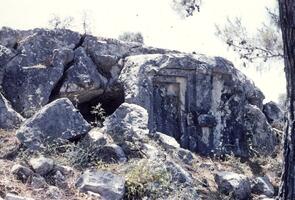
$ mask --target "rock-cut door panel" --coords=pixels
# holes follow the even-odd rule
[[[167,82],[155,82],[154,85],[153,94],[154,100],[153,104],[154,116],[154,120],[156,127],[157,131],[167,134],[173,137],[179,141],[182,134],[180,129],[181,125],[180,121],[181,117],[180,102],[179,98],[180,94],[180,88],[179,83]]]
[[[169,69],[161,71],[157,76],[153,77],[153,85],[152,106],[150,118],[153,122],[153,126],[154,130],[164,133],[175,138],[183,147],[188,148],[187,140],[188,130],[187,117],[187,113],[189,113],[190,101],[193,100],[189,98],[187,91],[189,90],[193,93],[190,87],[193,85],[192,82],[194,73],[191,73],[191,70],[181,70]]]

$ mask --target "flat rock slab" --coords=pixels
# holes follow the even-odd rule
[[[121,177],[110,172],[100,171],[91,171],[87,170],[79,177],[76,183],[76,187],[82,192],[89,192],[98,193],[103,199],[108,200],[118,200],[122,199],[125,191],[125,180]]]
[[[42,144],[47,142],[51,143],[58,140],[70,140],[85,135],[91,128],[87,121],[83,119],[82,115],[78,112],[69,99],[64,98],[53,101],[49,104],[45,106],[40,110],[32,117],[25,122],[17,132],[17,136],[21,143],[27,147],[33,149],[37,149],[43,146]]]

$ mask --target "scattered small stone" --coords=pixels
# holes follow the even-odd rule
[[[49,186],[46,192],[46,194],[48,198],[54,200],[52,199],[56,200],[60,200],[63,195],[61,190],[57,187],[53,186]]]
[[[268,177],[264,176],[266,177],[257,177],[253,180],[251,185],[252,189],[252,192],[256,194],[260,194],[264,195],[268,197],[273,197],[274,193],[274,188],[270,181]]]
[[[142,148],[143,148],[142,150],[145,156],[146,156],[151,159],[156,158],[157,158],[159,154],[159,150],[156,147],[146,143],[143,143]]]
[[[125,179],[120,176],[114,174],[110,172],[100,171],[91,171],[87,170],[79,177],[76,183],[76,187],[82,192],[86,192],[85,193],[89,192],[98,193],[103,199],[107,199],[118,200],[122,199],[125,191]]]
[[[33,176],[31,182],[31,186],[36,189],[45,188],[47,185],[45,178],[39,175],[35,175],[37,176]]]
[[[64,175],[68,176],[69,175],[73,175],[74,171],[75,170],[71,167],[63,165],[55,165],[55,170],[59,171]]]
[[[7,135],[1,136],[0,137],[0,147],[1,145],[0,152],[0,159],[10,159],[14,158],[17,154],[20,148],[20,143],[16,137],[15,136],[8,133]]]
[[[11,172],[12,174],[16,176],[17,179],[23,181],[21,182],[26,182],[30,176],[31,176],[35,173],[29,168],[19,164],[16,164],[12,167]]]
[[[29,164],[31,165],[35,172],[41,175],[45,175],[47,174],[53,169],[54,165],[54,161],[52,159],[41,156],[42,157],[34,158],[30,159]]]
[[[162,133],[158,132],[155,135],[158,139],[161,144],[166,148],[180,148],[180,147],[179,143],[175,140],[176,139],[172,137]]]
[[[191,152],[191,151],[181,148],[177,151],[177,153],[178,157],[186,164],[187,164],[191,165],[193,158],[194,158],[192,153]]]
[[[56,171],[54,175],[53,176],[55,186],[59,187],[60,188],[66,188],[67,186],[66,179],[63,174],[59,171]]]
[[[90,130],[86,135],[83,140],[83,142],[90,146],[99,146],[107,144],[108,139],[106,135],[102,133],[102,131],[98,128],[94,128]]]
[[[98,149],[97,153],[96,154],[97,158],[105,162],[111,163],[116,162],[126,162],[127,160],[126,156],[123,150],[119,145],[113,144],[107,144]]]
[[[210,171],[214,171],[215,169],[214,164],[212,163],[201,163],[199,167],[205,169],[209,169]]]
[[[190,173],[185,170],[179,165],[176,163],[172,161],[167,161],[165,162],[165,166],[167,170],[167,171],[171,173],[173,181],[176,181],[180,183],[192,183],[192,177]]]
[[[227,195],[232,194],[236,200],[245,200],[249,198],[251,194],[251,187],[249,179],[246,176],[239,174],[231,172],[220,172],[215,175],[215,180],[218,186],[218,190],[222,193],[223,193]]]

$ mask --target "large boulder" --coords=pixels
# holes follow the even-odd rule
[[[108,200],[106,199],[115,200],[119,200],[123,199],[124,194],[125,190],[125,182],[124,178],[121,177],[110,172],[100,171],[91,171],[87,170],[79,177],[76,183],[76,187],[82,192],[91,192],[99,194],[102,198],[103,199]]]
[[[107,79],[100,74],[96,66],[92,61],[90,57],[88,57],[85,51],[81,46],[75,50],[74,57],[74,64],[65,71],[63,83],[60,89],[59,94],[60,96],[69,97],[72,101],[76,100],[80,103],[91,100],[93,98],[102,94],[103,93],[107,83]]]
[[[161,132],[173,137],[180,143],[181,147],[186,148],[192,151],[207,155],[212,154],[218,155],[228,153],[233,153],[238,156],[247,157],[250,155],[251,141],[253,138],[257,139],[253,142],[262,142],[255,145],[257,152],[264,154],[270,154],[274,149],[274,134],[266,127],[263,131],[254,129],[251,134],[256,135],[253,137],[249,136],[249,133],[245,124],[247,108],[250,106],[255,106],[261,111],[264,97],[261,91],[228,61],[219,57],[211,58],[201,55],[177,54],[153,55],[144,55],[130,56],[125,59],[124,66],[118,80],[124,85],[125,97],[125,102],[139,105],[146,109],[149,114],[149,128],[151,132]],[[260,117],[263,124],[267,123],[266,119]],[[255,113],[260,116],[261,113]]]
[[[27,147],[34,149],[42,147],[43,142],[57,142],[58,139],[65,140],[70,140],[75,139],[84,135],[91,129],[90,125],[85,121],[80,113],[76,109],[71,102],[71,101],[65,98],[64,98],[53,101],[49,104],[45,106],[24,123],[17,132],[17,136],[21,143]]]
[[[48,103],[52,91],[62,76],[65,66],[72,61],[73,57],[72,49],[76,47],[80,40],[80,34],[67,30],[54,30],[50,31],[42,29],[36,29],[31,31],[31,35],[22,39],[17,46],[17,55],[6,64],[3,79],[2,87],[5,95],[12,104],[15,110],[22,114],[23,116],[28,117],[32,116],[35,112]]]
[[[105,127],[105,132],[112,137],[115,143],[121,146],[126,154],[132,154],[132,150],[138,150],[143,144],[144,140],[146,140],[149,133],[148,124],[148,115],[147,111],[143,108],[137,105],[133,104],[123,103],[111,116],[107,117],[104,123]]]
[[[106,128],[106,132],[110,135],[111,135],[114,140],[114,141],[119,143],[128,140],[126,141],[131,141],[135,139],[136,138],[142,138],[146,136],[149,132],[148,125],[148,115],[147,111],[143,108],[135,104],[123,103],[111,116],[107,117],[104,123],[104,124]]]
[[[24,120],[24,118],[18,113],[14,110],[13,109],[10,103],[0,92],[0,129],[15,129],[19,127],[20,125]]]
[[[275,136],[275,134],[262,111],[256,106],[251,105],[247,105],[245,111],[244,125],[248,133],[248,138],[250,146],[251,144],[251,149],[255,151],[259,154],[262,153],[265,155],[273,151],[277,143],[277,139]]]
[[[227,195],[233,195],[234,199],[239,200],[248,200],[251,194],[251,185],[249,180],[246,176],[239,174],[238,174],[231,172],[220,172],[215,175],[215,180],[217,184],[218,188],[219,191]]]

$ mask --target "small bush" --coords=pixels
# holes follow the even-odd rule
[[[126,190],[124,199],[129,200],[141,199],[144,197],[149,197],[153,199],[157,198],[166,191],[168,191],[171,184],[171,176],[167,170],[159,165],[158,163],[154,163],[150,161],[146,160],[142,160],[137,163],[137,165],[130,170],[125,176],[126,180]]]
[[[119,35],[118,39],[123,41],[130,42],[135,42],[139,43],[144,44],[144,39],[141,33],[139,32],[133,33],[135,32],[126,32],[122,33],[121,35]]]

